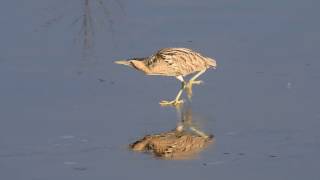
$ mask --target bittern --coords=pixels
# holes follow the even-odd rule
[[[182,118],[181,123],[179,123],[175,129],[170,131],[151,135],[147,135],[141,139],[131,144],[130,147],[133,151],[146,152],[152,152],[155,156],[167,159],[188,159],[192,158],[207,147],[207,146],[213,142],[213,135],[208,135],[193,126],[192,119],[191,109],[186,110],[188,111],[182,113]],[[188,126],[191,131],[185,130]]]
[[[184,102],[180,98],[184,89],[186,89],[192,92],[192,85],[196,84],[200,84],[203,82],[196,79],[208,69],[217,67],[217,63],[214,59],[204,56],[199,53],[187,48],[165,48],[161,49],[154,54],[148,57],[142,58],[133,58],[125,60],[115,61],[115,63],[129,66],[135,69],[143,72],[147,75],[173,76],[180,80],[182,85],[179,91],[174,100],[170,101],[161,101],[160,104],[163,105],[177,105]],[[188,83],[185,82],[184,77],[194,73],[196,73],[189,81]]]

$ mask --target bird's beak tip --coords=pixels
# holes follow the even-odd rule
[[[131,64],[127,61],[125,60],[117,60],[119,61],[114,61],[115,64],[127,65]]]

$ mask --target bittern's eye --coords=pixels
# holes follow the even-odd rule
[[[129,61],[131,66],[135,68],[137,68],[133,62],[131,61]]]

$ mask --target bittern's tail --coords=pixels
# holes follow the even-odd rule
[[[113,63],[120,64],[128,66],[131,66],[131,63],[129,61],[125,60],[121,60],[117,61],[113,61],[115,62]]]

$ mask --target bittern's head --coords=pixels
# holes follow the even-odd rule
[[[211,58],[207,58],[207,64],[211,67],[215,69],[217,68],[217,63],[215,59]]]
[[[148,69],[146,65],[143,60],[146,58],[133,58],[131,59],[125,60],[115,61],[116,64],[120,64],[124,65],[129,66],[138,70],[142,71],[146,73],[148,70]]]

